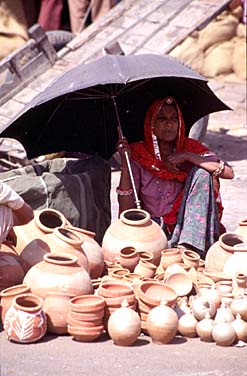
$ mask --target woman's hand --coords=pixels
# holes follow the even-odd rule
[[[182,171],[187,170],[186,164],[187,160],[187,153],[185,152],[182,152],[178,153],[174,153],[168,156],[167,159],[167,166],[170,170],[175,172],[178,173]]]

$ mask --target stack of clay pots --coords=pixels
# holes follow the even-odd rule
[[[104,328],[103,321],[104,317],[105,301],[103,297],[95,295],[80,295],[72,298],[69,303],[70,308],[67,317],[67,330],[70,335],[76,340],[84,342],[89,342],[94,340],[98,338],[103,334]]]

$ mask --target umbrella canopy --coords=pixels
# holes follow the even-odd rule
[[[141,140],[143,136],[143,124],[147,109],[153,101],[168,95],[174,96],[179,104],[184,114],[187,135],[191,127],[198,119],[210,113],[229,109],[212,91],[207,84],[207,80],[188,67],[168,56],[147,54],[125,56],[107,55],[89,64],[82,64],[63,74],[37,97],[23,110],[22,115],[18,118],[2,133],[3,137],[17,138],[25,147],[29,158],[44,154],[63,150],[93,154],[97,153],[107,159],[114,153],[118,136],[117,127],[121,124],[122,132],[130,142]]]

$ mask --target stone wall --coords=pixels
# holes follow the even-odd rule
[[[202,30],[196,31],[189,36],[183,42],[170,52],[170,55],[174,56],[188,64],[194,69],[206,77],[211,78],[215,78],[219,77],[224,79],[241,80],[246,80],[246,26],[243,22],[243,8],[239,5],[236,9],[224,11],[213,20]]]

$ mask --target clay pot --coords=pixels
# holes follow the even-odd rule
[[[171,308],[167,304],[166,299],[162,299],[160,305],[154,308],[148,313],[146,321],[147,325],[147,329],[148,333],[152,339],[152,342],[159,344],[165,344],[170,343],[175,336],[177,331],[178,325],[178,318],[176,312]]]
[[[128,302],[124,300],[121,305],[121,308],[119,308],[114,312],[113,312],[109,318],[107,327],[109,336],[114,340],[114,344],[121,346],[129,346],[135,343],[140,333],[141,329],[141,322],[140,318],[136,312],[129,308]]]
[[[69,311],[69,302],[72,295],[59,292],[47,292],[46,295],[43,306],[43,308],[47,318],[47,331],[51,333],[60,334],[67,334],[67,315]]]
[[[160,264],[164,270],[166,270],[168,266],[182,262],[182,258],[181,256],[180,249],[178,248],[167,248],[169,249],[162,250]]]
[[[222,346],[231,346],[234,342],[236,339],[236,335],[235,331],[232,326],[229,322],[217,322],[219,323],[215,323],[213,327],[212,334],[213,338],[217,345]]]
[[[243,295],[239,295],[238,297],[233,299],[230,305],[231,312],[232,312],[235,317],[238,314],[240,314],[243,320],[247,321],[247,296]]]
[[[109,271],[109,275],[115,279],[121,280],[125,277],[124,276],[129,274],[129,269],[120,267],[121,268],[113,268]]]
[[[190,293],[192,289],[193,285],[189,275],[183,272],[181,273],[176,273],[168,275],[169,276],[165,279],[165,283],[170,286],[174,289],[177,295],[181,297],[186,295]]]
[[[197,334],[196,327],[198,322],[197,320],[191,312],[187,312],[179,318],[178,325],[178,331],[183,337],[192,338],[197,336]]]
[[[230,308],[229,307],[225,302],[222,302],[220,308],[217,309],[215,317],[215,323],[224,322],[232,322],[234,319],[234,317],[232,313]]]
[[[243,239],[246,243],[247,239],[247,219],[246,217],[241,219],[240,220],[238,224],[238,228],[236,229],[235,233],[243,237]]]
[[[247,243],[240,243],[242,244],[237,244],[233,246],[233,253],[226,261],[224,265],[224,273],[232,277],[234,277],[239,273],[247,275]]]
[[[70,317],[74,320],[82,321],[87,322],[91,322],[98,323],[98,322],[103,320],[104,314],[104,310],[92,311],[87,313],[74,311],[72,308],[70,308],[69,313]]]
[[[69,303],[70,309],[75,312],[85,313],[89,313],[96,312],[104,310],[105,306],[105,300],[102,296],[94,295],[82,295],[80,296],[76,296],[72,298],[71,299]]]
[[[142,260],[140,260],[138,264],[136,266],[134,270],[134,274],[135,273],[139,274],[143,276],[143,278],[153,278],[155,274],[157,266],[152,263],[148,261]]]
[[[89,265],[89,273],[91,278],[93,279],[97,279],[97,278],[102,276],[103,275],[104,265],[104,258],[102,248],[95,239],[96,233],[94,232],[79,228],[68,225],[65,226],[65,227],[79,233],[83,241],[82,247],[87,257]]]
[[[120,260],[119,258],[120,263],[123,268],[127,268],[130,272],[133,272],[140,259],[140,255],[138,251],[133,247],[126,247],[120,250]]]
[[[100,319],[96,321],[89,321],[74,319],[71,315],[71,311],[69,311],[67,317],[67,325],[73,326],[79,328],[91,328],[103,325],[103,321],[104,320]]]
[[[179,318],[186,313],[190,313],[190,307],[188,305],[188,298],[186,297],[184,297],[177,301],[177,302],[174,308],[174,309],[177,314],[178,318]]]
[[[20,255],[25,271],[28,271],[31,267],[37,263],[42,261],[44,255],[50,251],[49,247],[42,237],[46,234],[52,233],[56,227],[64,227],[67,221],[65,217],[62,213],[57,210],[53,209],[44,209],[42,210],[34,210],[34,218],[28,224],[20,226],[15,226],[14,229],[17,236],[17,240],[16,251]]]
[[[245,294],[244,293],[247,287],[247,275],[246,275],[242,273],[237,273],[237,274],[233,280],[233,293],[234,297],[238,297],[240,293],[241,294]]]
[[[173,288],[163,283],[154,280],[152,281],[142,281],[139,286],[138,291],[138,296],[143,302],[148,304],[154,307],[160,304],[162,298],[166,298],[168,306],[172,306],[176,303],[177,299],[177,295]]]
[[[228,279],[230,280],[223,280],[216,283],[216,287],[221,295],[227,293],[232,293],[233,287],[232,283],[232,279]]]
[[[215,286],[205,287],[205,286],[199,288],[199,293],[200,295],[206,297],[207,299],[211,299],[214,302],[216,309],[220,307],[221,303],[221,295],[219,291]]]
[[[2,324],[4,321],[7,310],[11,307],[13,300],[16,296],[21,295],[25,293],[29,293],[31,291],[29,286],[28,286],[24,284],[20,284],[18,285],[12,286],[5,289],[1,291],[0,295],[1,299],[1,314]]]
[[[98,291],[98,295],[102,296],[105,298],[121,297],[124,296],[129,295],[133,293],[133,290],[131,286],[130,286],[126,283],[120,281],[118,282],[112,281],[114,282],[103,282],[99,287]]]
[[[19,259],[19,256],[7,251],[7,249],[3,252],[1,248],[0,255],[0,291],[1,291],[9,287],[22,283],[25,273],[23,269],[22,265]]]
[[[67,326],[67,330],[70,335],[77,341],[84,342],[91,342],[97,339],[102,335],[104,330],[104,326],[102,325],[90,327],[76,327],[68,324]]]
[[[4,324],[4,329],[9,340],[16,342],[23,343],[30,343],[35,342],[42,338],[46,334],[47,325],[46,316],[42,308],[43,300],[33,294],[29,293],[27,294],[23,294],[15,297],[11,306],[8,310],[5,317]]]
[[[140,260],[142,260],[152,262],[152,261],[154,257],[153,253],[148,251],[140,251],[139,249],[138,253],[139,251]]]
[[[181,255],[182,259],[185,265],[189,265],[191,267],[195,267],[193,268],[198,269],[199,265],[200,257],[197,253],[193,251],[188,249],[183,249]]]
[[[226,273],[214,270],[204,269],[203,271],[204,275],[205,275],[210,278],[216,283],[217,282],[228,280],[233,280]]]
[[[43,239],[49,246],[50,252],[56,254],[62,254],[75,255],[78,259],[78,264],[84,268],[89,273],[89,265],[88,260],[83,248],[83,240],[79,233],[67,228],[59,227],[54,229],[52,233],[44,235]]]
[[[159,264],[162,250],[167,248],[167,239],[163,231],[159,225],[153,221],[152,221],[149,213],[140,209],[130,209],[122,212],[119,219],[111,224],[106,231],[103,239],[102,246],[105,260],[112,261],[119,260],[120,254],[120,250],[128,246],[131,246],[139,250],[152,252],[154,257],[152,262],[157,266]]]
[[[231,324],[236,334],[238,340],[242,341],[247,342],[247,322],[242,319],[240,314],[237,314],[236,317],[236,319],[231,322]]]
[[[210,318],[210,317],[209,313],[205,313],[205,318],[197,323],[196,327],[197,335],[200,337],[201,341],[209,342],[213,342],[214,340],[212,334],[213,327],[214,323],[214,320]]]
[[[30,286],[32,292],[40,297],[45,298],[47,291],[56,292],[56,291],[69,294],[73,296],[85,294],[93,294],[93,287],[88,272],[78,264],[76,255],[60,254],[59,255],[50,253],[45,255],[43,261],[33,266],[27,273],[23,281],[26,285]]]
[[[191,306],[192,312],[195,318],[200,321],[201,320],[205,318],[205,314],[208,313],[209,313],[210,317],[214,317],[216,312],[216,308],[214,302],[209,298],[202,295],[196,295],[192,301]]]
[[[239,235],[234,233],[229,232],[222,234],[219,238],[219,240],[212,245],[209,249],[206,255],[205,262],[205,266],[207,269],[219,271],[223,271],[226,260],[232,255],[234,251],[233,247],[234,245],[243,243],[243,238]]]

